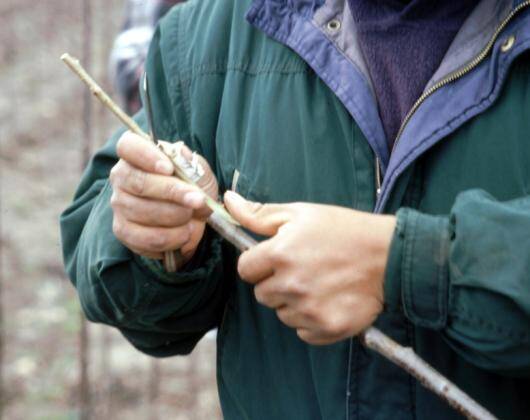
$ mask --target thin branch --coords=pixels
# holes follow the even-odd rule
[[[370,327],[359,336],[360,341],[366,346],[402,368],[424,385],[469,419],[482,420],[494,420],[495,417],[422,359],[410,348],[402,346],[391,339],[377,328]],[[240,251],[244,251],[256,245],[256,241],[235,223],[225,215],[226,211],[222,205],[210,199],[214,204],[208,203],[213,212],[206,222],[217,232]],[[132,131],[149,140],[149,136],[138,127],[135,122],[128,118],[123,118],[119,115],[125,115],[82,68],[78,61],[66,54],[61,57],[69,66],[90,88],[93,93]],[[161,147],[162,151],[169,157],[175,166],[177,175],[185,181],[193,185],[207,197],[206,193],[190,180],[185,168],[181,167],[170,151]]]
[[[149,141],[149,137],[132,118],[127,115],[108,95],[95,81],[85,70],[80,64],[79,60],[66,53],[61,56],[61,60],[88,86],[93,95],[97,97],[107,108],[115,114],[118,119],[134,133],[143,137]]]
[[[444,400],[455,409],[468,418],[476,420],[495,420],[495,417],[486,409],[480,405],[468,395],[432,367],[415,353],[411,347],[403,347],[376,328],[370,327],[359,337],[362,343],[367,347],[377,352],[403,369],[418,380],[421,384]]]

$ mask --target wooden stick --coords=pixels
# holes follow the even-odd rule
[[[375,351],[402,368],[419,381],[424,386],[443,399],[451,406],[469,419],[478,420],[495,420],[496,418],[486,409],[480,405],[468,395],[432,367],[415,353],[411,347],[405,347],[400,345],[376,328],[371,327],[358,337],[366,347]]]
[[[410,348],[401,346],[375,327],[370,327],[358,337],[364,345],[404,369],[426,387],[432,391],[469,419],[480,420],[492,420],[496,418],[450,381],[425,362]],[[193,185],[215,204],[209,203],[212,213],[206,222],[225,239],[236,247],[239,251],[244,251],[256,245],[256,240],[249,235],[234,222],[232,218],[225,215],[226,211],[222,205],[216,202],[190,180],[185,168],[180,167],[174,157],[161,146],[162,151],[169,157],[175,166],[177,175],[185,181]],[[140,127],[121,110],[83,69],[77,60],[71,58],[68,54],[64,54],[61,58],[90,88],[93,93],[133,132],[149,140],[149,136],[142,131]]]
[[[119,107],[97,83],[85,70],[77,59],[66,53],[61,56],[61,60],[84,82],[96,98],[100,100],[129,130],[145,139],[151,142],[150,136],[142,130],[140,126]],[[225,209],[223,206],[215,201],[192,181],[184,169],[180,167],[169,151],[159,141],[159,148],[173,163],[177,176],[187,182],[199,192],[203,193],[207,205],[213,212],[217,212],[222,217],[234,225],[239,225]]]
[[[109,110],[115,114],[118,119],[134,133],[143,137],[147,140],[149,140],[149,136],[141,129],[139,125],[120,108],[96,82],[85,70],[81,65],[78,59],[70,56],[67,52],[61,56],[61,60],[88,86],[93,95],[97,97]]]

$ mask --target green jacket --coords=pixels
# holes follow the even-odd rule
[[[215,170],[222,191],[230,187],[239,172],[236,189],[245,197],[263,202],[318,202],[399,215],[384,282],[386,306],[375,325],[402,344],[410,347],[500,418],[523,419],[530,415],[530,58],[530,20],[526,3],[483,0],[459,35],[429,86],[434,86],[408,121],[391,154],[387,149],[368,78],[351,36],[344,0],[255,0],[193,0],[176,8],[164,19],[152,43],[147,64],[148,73],[156,75],[151,86],[157,124],[165,139],[182,139],[207,158]],[[84,175],[73,202],[60,218],[65,264],[88,319],[117,327],[138,350],[157,357],[189,353],[207,331],[218,326],[218,385],[225,419],[448,419],[460,416],[400,369],[365,348],[354,338],[322,348],[305,344],[268,309],[256,303],[251,286],[237,279],[235,250],[209,230],[188,270],[170,275],[156,262],[133,254],[113,236],[108,175],[116,160],[117,133],[94,157]],[[344,34],[326,22],[339,17]],[[466,70],[449,81],[444,77],[461,68]],[[469,60],[489,45],[476,64]],[[136,119],[145,127],[143,112]]]

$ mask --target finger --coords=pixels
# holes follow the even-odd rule
[[[199,187],[213,199],[217,200],[218,189],[217,180],[209,164],[206,159],[198,154],[191,151],[184,142],[180,141],[173,144],[165,141],[159,141],[159,146],[171,155],[179,155],[189,162],[193,164],[196,159],[196,164],[201,167],[204,172],[203,173],[196,183]]]
[[[129,248],[148,253],[157,253],[179,249],[181,248],[190,240],[192,232],[192,224],[190,223],[184,226],[174,228],[152,227],[147,227],[115,217],[113,223],[113,231],[115,235],[123,244]]]
[[[156,145],[142,137],[127,130],[119,139],[116,147],[118,156],[134,166],[147,172],[158,173],[162,175],[172,175],[174,172],[174,168],[169,158],[160,151]]]
[[[164,254],[162,253],[157,253],[149,252],[144,250],[129,248],[133,253],[144,256],[144,257],[149,258],[155,260],[162,260],[164,256]]]
[[[283,294],[277,286],[277,281],[275,284],[274,278],[270,278],[272,279],[265,280],[257,284],[254,289],[254,294],[257,301],[261,304],[270,308],[275,309],[289,304],[287,295]]]
[[[297,329],[297,334],[300,339],[312,345],[326,345],[331,344],[339,340],[338,339],[328,336],[323,335],[310,329],[304,328]]]
[[[207,206],[205,201],[203,200],[203,196],[201,196],[201,201],[198,200],[199,197],[197,195],[197,202],[192,204],[196,208],[193,213],[193,218],[204,221],[212,214],[212,212],[211,208]],[[185,199],[185,200],[189,200],[189,196],[188,195]],[[194,208],[189,204],[187,205],[191,208]],[[190,203],[189,201],[186,202]]]
[[[115,190],[111,198],[111,205],[115,211],[119,211],[124,218],[128,220],[144,226],[169,227],[175,227],[184,225],[190,221],[193,215],[193,210],[168,201],[164,201],[142,198],[130,194],[124,191]]]
[[[278,307],[276,311],[277,315],[281,322],[290,327],[295,328],[307,328],[307,323],[304,317],[297,311],[292,307],[288,305],[284,305],[279,307]]]
[[[255,284],[260,282],[274,274],[274,267],[270,249],[271,247],[270,240],[266,240],[253,247],[241,254],[238,263],[238,270],[240,277],[248,283]]]
[[[277,233],[279,228],[290,220],[291,216],[291,207],[287,204],[264,204],[248,201],[235,192],[227,191],[224,196],[224,201],[228,210],[235,219],[244,227],[258,234],[271,236]]]
[[[111,182],[115,190],[120,189],[134,196],[152,199],[169,201],[196,210],[203,209],[206,205],[204,194],[185,182],[171,176],[166,176],[157,174],[149,173],[137,168],[122,160],[116,165],[111,174]]]
[[[197,181],[197,185],[204,191],[208,193],[213,199],[218,200],[218,191],[217,180],[209,164],[205,158],[200,155],[196,155],[200,166],[204,169],[204,173],[202,177]],[[187,158],[188,160],[192,160],[194,156],[190,149],[189,149],[184,144],[183,149],[183,153]]]

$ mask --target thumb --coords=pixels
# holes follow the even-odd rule
[[[291,216],[290,208],[288,204],[263,204],[246,200],[238,194],[231,191],[227,191],[224,196],[224,203],[232,216],[244,227],[258,234],[263,235],[272,236],[276,234],[279,228],[290,220]]]

